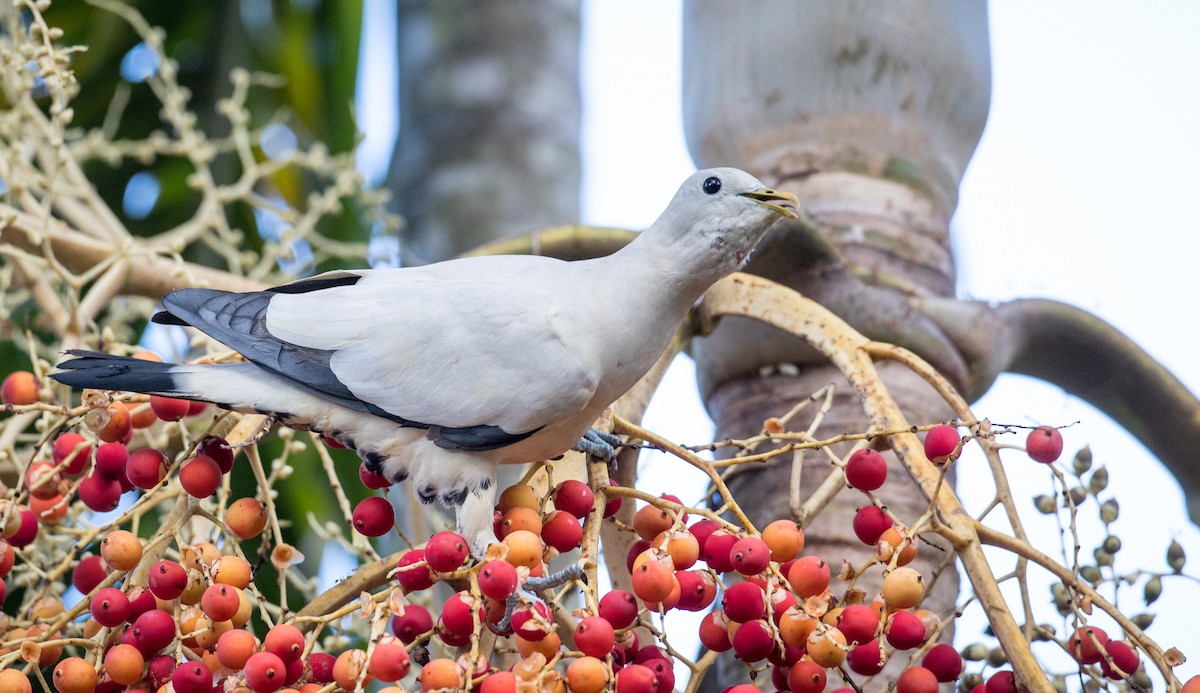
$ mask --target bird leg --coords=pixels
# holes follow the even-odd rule
[[[572,448],[572,450],[582,452],[591,456],[606,460],[613,460],[617,454],[616,449],[621,443],[619,436],[593,428],[589,429]]]

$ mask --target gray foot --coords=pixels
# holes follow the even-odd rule
[[[616,448],[621,444],[618,436],[590,427],[583,437],[573,446],[572,450],[583,452],[591,456],[606,460],[613,460],[616,455]]]

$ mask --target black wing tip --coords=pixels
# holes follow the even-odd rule
[[[154,314],[151,318],[151,322],[158,324],[182,326],[189,326],[188,322],[168,311],[161,311]]]

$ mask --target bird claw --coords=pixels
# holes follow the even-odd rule
[[[591,456],[610,461],[616,458],[616,449],[621,443],[619,436],[593,428],[589,429],[571,449]]]

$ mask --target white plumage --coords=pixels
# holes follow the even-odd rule
[[[366,463],[396,481],[410,479],[420,498],[458,507],[458,526],[478,556],[494,538],[491,527],[496,465],[548,459],[574,447],[603,410],[638,381],[655,362],[692,305],[712,283],[739,267],[768,227],[781,215],[795,217],[795,196],[767,189],[749,173],[724,167],[695,173],[685,182],[658,220],[626,247],[608,257],[572,262],[532,256],[475,257],[410,268],[332,272],[267,291],[241,294],[190,288],[166,295],[158,321],[195,326],[244,355],[251,363],[212,365],[156,364],[79,351],[54,378],[75,386],[134,391],[209,401],[233,410],[276,414],[286,425],[318,431],[355,448]]]

